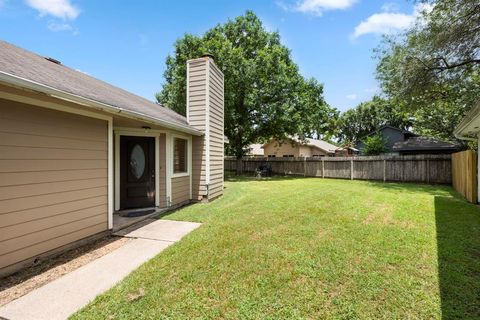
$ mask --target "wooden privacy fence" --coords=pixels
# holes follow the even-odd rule
[[[410,155],[408,156],[385,156],[353,157],[333,157],[311,158],[242,158],[242,165],[243,172],[252,173],[260,166],[267,163],[271,166],[273,174],[292,175],[297,175],[311,177],[336,178],[370,180],[405,182],[416,182],[436,184],[451,184],[452,180],[451,165],[451,155]],[[237,159],[231,157],[225,157],[225,170],[235,171]]]
[[[469,202],[476,203],[477,201],[477,160],[476,153],[471,150],[466,150],[468,151],[459,152],[452,155],[452,182],[454,189],[466,198]]]

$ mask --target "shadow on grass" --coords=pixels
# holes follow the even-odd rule
[[[437,241],[439,282],[441,299],[442,319],[480,319],[480,211],[478,206],[468,203],[458,197],[451,197],[435,196],[435,210]]]

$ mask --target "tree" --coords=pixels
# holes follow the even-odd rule
[[[282,140],[291,135],[297,135],[302,138],[317,134],[322,134],[328,130],[321,125],[327,122],[333,111],[325,102],[323,96],[323,85],[312,79],[304,79],[299,72],[297,65],[293,62],[289,50],[282,44],[278,33],[266,31],[257,16],[249,10],[244,15],[212,28],[202,36],[186,35],[176,41],[174,54],[166,58],[165,85],[156,97],[158,102],[185,115],[186,99],[186,61],[208,52],[214,55],[216,63],[225,74],[225,133],[229,140],[226,151],[239,159],[244,155],[251,143],[266,141],[271,138]]]
[[[412,123],[410,116],[397,106],[390,101],[376,96],[374,96],[371,100],[360,104],[355,108],[348,110],[341,115],[338,122],[339,133],[338,134],[339,141],[344,144],[355,144],[366,135],[373,131],[377,130],[382,126],[389,125],[403,129],[408,129]]]
[[[388,143],[386,141],[381,134],[377,134],[367,137],[364,142],[364,147],[363,151],[365,155],[369,156],[378,155],[386,152],[387,150],[386,144]]]
[[[478,1],[466,0],[444,0],[430,1],[424,0],[416,7],[424,9],[415,25],[404,34],[396,37],[386,38],[382,46],[377,51],[379,62],[377,68],[377,76],[386,95],[396,104],[405,108],[415,118],[414,131],[450,140],[454,139],[453,130],[462,117],[480,96],[480,5]]]

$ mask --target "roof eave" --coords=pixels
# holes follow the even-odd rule
[[[162,126],[171,129],[198,136],[204,135],[202,132],[189,126],[184,126],[161,119],[149,116],[141,113],[128,110],[110,105],[77,95],[73,94],[33,81],[20,77],[1,71],[0,72],[0,82],[27,89],[43,93],[53,97],[77,103],[89,107],[98,111],[101,111],[113,114],[118,114],[124,117],[132,119],[139,120],[149,123]]]
[[[453,131],[455,137],[461,140],[466,140],[477,141],[477,138],[468,136],[468,133],[463,131],[474,121],[477,120],[480,116],[480,99],[476,104],[465,116],[462,120],[457,126],[454,130],[454,133]]]

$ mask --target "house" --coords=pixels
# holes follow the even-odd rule
[[[0,41],[0,273],[5,275],[42,257],[70,247],[111,231],[121,212],[142,209],[171,209],[191,202],[211,200],[223,194],[224,124],[223,75],[210,55],[187,61],[187,116],[185,117],[152,102],[65,66],[55,59],[47,58]]]
[[[386,143],[387,153],[395,152],[393,149],[394,144],[398,142],[403,142],[411,137],[415,137],[416,135],[409,131],[393,127],[388,125],[384,125],[377,130],[370,133],[361,139],[361,141],[356,145],[356,149],[360,150],[360,153],[363,153],[365,139],[368,137],[379,134],[385,139]]]
[[[270,141],[263,145],[264,153],[264,157],[314,157],[335,156],[335,152],[340,148],[323,140],[307,139],[303,141],[295,137],[286,139],[285,141],[279,141],[275,139],[271,139]]]
[[[439,140],[434,138],[429,137],[417,136],[413,136],[404,141],[398,141],[392,146],[392,151],[401,155],[429,154],[449,154],[460,151],[460,147],[456,144]]]
[[[377,134],[381,134],[387,143],[387,153],[403,155],[426,154],[450,154],[459,151],[459,146],[453,143],[443,141],[430,137],[420,136],[409,131],[393,127],[387,125],[380,128],[380,129],[369,134],[356,146],[363,153],[364,142],[367,137]]]
[[[254,157],[264,157],[264,153],[263,144],[251,144],[248,149],[248,151],[247,156]]]

